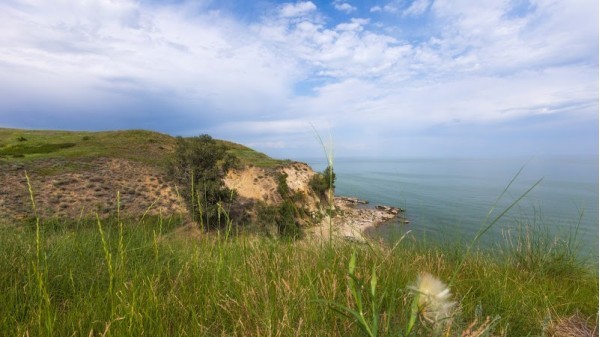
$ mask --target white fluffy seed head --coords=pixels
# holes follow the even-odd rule
[[[419,310],[423,318],[434,325],[436,329],[440,328],[450,322],[455,310],[456,302],[451,301],[451,296],[450,289],[440,280],[428,273],[423,273],[418,276],[415,284],[410,288],[418,298],[418,304]]]

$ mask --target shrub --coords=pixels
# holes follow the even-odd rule
[[[228,215],[224,213],[235,199],[235,193],[224,186],[223,179],[227,171],[236,164],[235,158],[227,153],[225,147],[218,143],[208,135],[202,135],[197,137],[189,138],[178,137],[175,157],[171,166],[170,173],[183,188],[183,196],[187,203],[193,220],[208,228],[226,225]]]
[[[288,175],[284,172],[277,174],[277,181],[278,183],[277,190],[281,197],[285,199],[289,195],[290,191],[289,187],[287,184],[287,179]]]
[[[267,236],[277,236],[282,239],[287,240],[295,240],[301,238],[303,234],[300,226],[296,219],[297,208],[291,200],[286,200],[279,205],[268,205],[261,201],[257,206],[257,224]]]
[[[279,207],[272,205],[268,205],[264,202],[260,201],[256,206],[257,214],[255,226],[256,225],[259,227],[261,231],[269,237],[277,236],[278,234],[277,224],[279,215]]]
[[[301,237],[302,235],[301,229],[299,225],[296,221],[295,213],[295,205],[289,200],[285,200],[279,207],[279,215],[277,224],[278,232],[281,238],[295,240]]]
[[[318,173],[314,175],[309,181],[309,185],[314,192],[320,196],[326,196],[328,189],[335,189],[335,179],[336,177],[331,166],[328,166],[322,173]]]

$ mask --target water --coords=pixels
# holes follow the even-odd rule
[[[566,238],[577,230],[581,253],[598,259],[598,157],[545,157],[547,158],[443,159],[335,159],[336,195],[355,196],[375,204],[382,204],[404,208],[411,223],[407,226],[393,221],[369,233],[392,240],[409,230],[436,240],[451,238],[472,239],[481,227],[489,211],[496,205],[490,217],[491,221],[530,188],[540,179],[543,180],[515,206],[483,237],[483,242],[489,244],[498,240],[506,230],[519,224],[540,225],[555,235]],[[315,170],[322,171],[326,166],[326,160],[306,160]],[[522,167],[521,172],[500,200],[497,200]]]

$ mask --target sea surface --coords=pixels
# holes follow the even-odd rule
[[[369,232],[369,234],[392,242],[408,231],[419,237],[431,240],[461,240],[469,242],[485,224],[491,223],[513,203],[518,202],[501,217],[481,239],[482,245],[494,245],[510,235],[514,237],[519,227],[529,226],[563,239],[576,236],[580,255],[598,260],[599,186],[599,157],[566,157],[503,158],[456,158],[380,159],[334,158],[334,170],[336,177],[336,195],[353,196],[369,201],[372,206],[379,204],[403,208],[410,224],[402,224],[398,221],[393,221]],[[322,171],[327,165],[326,159],[302,159],[318,171]]]

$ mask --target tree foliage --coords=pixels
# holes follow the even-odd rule
[[[317,173],[310,179],[309,184],[312,190],[317,194],[321,196],[326,196],[327,191],[330,189],[335,189],[335,182],[336,176],[331,166],[327,166],[327,168],[321,173]]]
[[[224,185],[223,179],[229,169],[236,165],[236,159],[227,153],[226,148],[217,142],[210,135],[201,135],[197,137],[187,138],[178,137],[175,157],[171,166],[171,172],[174,177],[183,188],[182,195],[187,203],[193,220],[198,222],[205,228],[212,228],[225,225],[228,217],[225,212],[234,200],[236,194]]]

